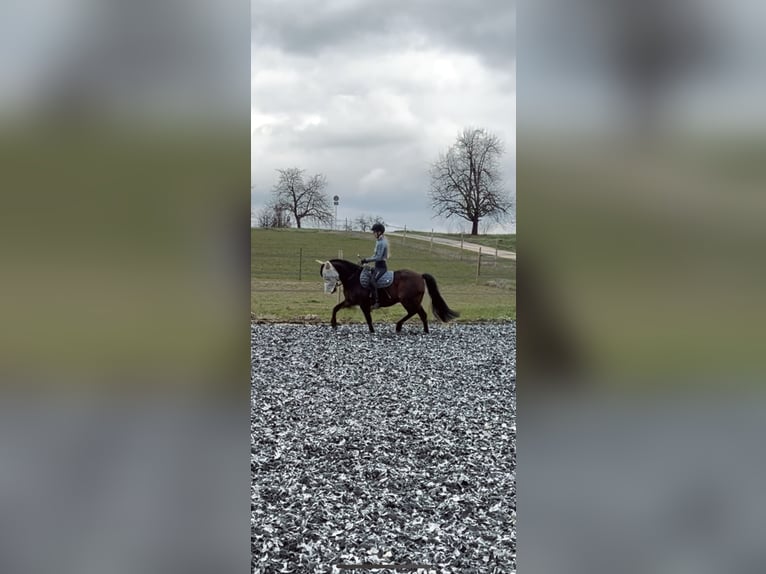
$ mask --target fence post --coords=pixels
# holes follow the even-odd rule
[[[342,287],[341,285],[338,289],[338,303],[342,302],[341,301],[341,293]],[[338,257],[339,259],[343,259],[343,250],[341,249],[339,249],[338,253]]]
[[[405,224],[404,228],[403,237],[403,244],[406,243],[406,238],[407,228]]]
[[[479,280],[481,264],[481,257],[482,249],[483,248],[479,247],[477,262],[476,281],[477,285],[479,281]]]
[[[461,236],[460,243],[460,251],[459,258],[462,262],[463,242],[464,244],[463,238],[463,234],[461,231],[460,238]]]
[[[433,227],[431,231],[430,246],[430,252],[432,252],[433,248]]]
[[[496,240],[495,255],[494,265],[495,269],[497,267],[498,251],[499,239]]]
[[[298,280],[302,282],[302,248],[303,247],[299,248],[299,275]]]

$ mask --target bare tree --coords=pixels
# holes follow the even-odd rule
[[[371,223],[368,217],[364,213],[354,220],[354,222],[362,232],[366,232],[370,227]]]
[[[288,228],[292,226],[291,216],[288,210],[282,205],[275,201],[272,201],[256,213],[256,222],[259,227],[266,228]]]
[[[291,215],[289,211],[285,206],[277,203],[273,203],[269,205],[273,213],[272,220],[272,227],[279,228],[288,228],[292,226]]]
[[[259,209],[255,216],[256,225],[261,228],[268,228],[272,226],[273,217],[273,213],[266,207]]]
[[[306,180],[304,178],[304,170],[297,168],[289,168],[287,169],[279,169],[279,180],[273,189],[276,203],[291,213],[294,218],[297,227],[301,228],[303,218],[321,223],[331,224],[334,217],[331,209],[329,200],[324,192],[327,186],[326,177],[319,173]]]
[[[429,194],[431,205],[437,215],[448,219],[454,216],[467,220],[472,224],[471,235],[477,235],[480,221],[484,218],[500,221],[508,217],[512,203],[509,196],[503,189],[499,163],[500,158],[504,152],[503,144],[497,136],[483,129],[475,128],[465,128],[458,136],[456,142],[430,166],[431,188]]]
[[[355,225],[361,230],[359,231],[365,232],[371,228],[375,223],[380,223],[385,225],[384,219],[378,215],[374,216],[363,214],[354,220]]]

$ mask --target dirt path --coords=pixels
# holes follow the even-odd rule
[[[481,248],[483,254],[495,254],[495,249],[491,247],[463,241],[462,248],[465,250],[476,252]],[[460,248],[462,243],[457,240],[448,239],[439,237],[433,237],[433,243],[440,244]],[[516,253],[511,251],[503,250],[497,250],[497,257],[502,258],[516,260]],[[407,233],[406,239],[413,239],[427,241],[432,241],[430,236]],[[402,234],[397,233],[396,237],[405,238]]]

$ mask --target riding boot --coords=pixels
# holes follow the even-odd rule
[[[380,307],[379,303],[378,294],[378,289],[374,287],[372,288],[374,303],[373,301],[372,309],[377,309]]]

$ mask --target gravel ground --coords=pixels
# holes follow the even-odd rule
[[[368,334],[364,325],[341,325],[336,332],[326,325],[251,325],[251,384],[252,426],[251,473],[252,572],[260,573],[402,572],[455,573],[508,573],[516,570],[515,419],[516,339],[515,322],[493,325],[434,325],[429,336],[413,329],[396,335],[393,325],[376,325],[378,333]]]

